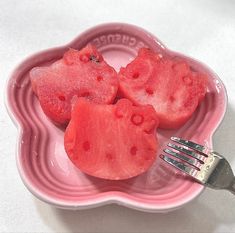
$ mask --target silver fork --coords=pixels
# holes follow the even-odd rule
[[[182,139],[177,137],[171,137],[172,142],[173,141],[177,143],[167,143],[168,148],[163,151],[171,156],[170,157],[166,155],[162,154],[160,156],[163,160],[185,173],[191,176],[197,181],[202,184],[211,188],[218,189],[224,189],[228,190],[235,195],[235,177],[231,168],[227,160],[221,155],[211,150],[205,146],[196,143],[191,141]],[[173,159],[172,156],[175,158],[177,159]]]

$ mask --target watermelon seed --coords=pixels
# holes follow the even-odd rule
[[[130,150],[130,152],[132,155],[136,155],[137,151],[137,147],[136,146],[132,146]]]
[[[114,158],[112,154],[110,153],[106,153],[106,158],[109,160],[113,160]]]
[[[146,161],[151,160],[151,156],[145,156],[145,160],[148,160]]]
[[[137,114],[133,114],[131,118],[132,123],[136,125],[141,125],[142,124],[144,119],[142,115]]]
[[[90,60],[91,61],[98,63],[100,62],[98,58],[97,56],[96,58],[96,56],[92,54],[92,56],[91,54],[89,58]]]
[[[151,95],[155,92],[150,88],[146,88],[146,92],[150,95]]]
[[[81,97],[87,97],[91,94],[87,91],[82,93],[81,92]]]
[[[132,76],[133,79],[137,79],[139,77],[139,73],[137,72],[135,72]]]
[[[174,102],[175,101],[175,97],[174,96],[170,96],[169,98],[170,102]]]
[[[98,82],[102,81],[103,79],[103,77],[101,76],[97,76],[97,78],[96,78]]]
[[[173,64],[172,67],[172,69],[177,71],[177,64]]]
[[[196,72],[198,71],[191,66],[189,67],[192,72]]]
[[[57,97],[60,99],[58,100],[65,101],[66,100],[65,96],[61,95]]]
[[[83,144],[83,149],[86,151],[90,150],[90,143],[87,141],[86,140]]]

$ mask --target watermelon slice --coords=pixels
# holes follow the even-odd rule
[[[90,175],[101,178],[113,180],[118,180],[125,179],[136,176],[146,171],[152,165],[155,160],[158,146],[156,135],[156,128],[158,125],[158,119],[152,106],[133,106],[129,100],[125,99],[121,99],[114,105],[105,105],[93,103],[79,97],[73,108],[71,120],[66,128],[64,142],[66,152],[73,163],[82,171]]]
[[[33,90],[38,97],[41,106],[44,112],[50,119],[59,124],[67,124],[71,117],[71,104],[74,97],[84,97],[87,99],[96,103],[101,103],[105,104],[112,103],[116,96],[118,85],[117,75],[116,71],[105,62],[101,54],[96,49],[94,46],[89,45],[80,51],[70,49],[64,54],[63,58],[59,60],[47,67],[36,67],[31,70],[30,75]]]
[[[159,118],[159,128],[173,129],[177,128],[184,124],[191,116],[206,94],[207,86],[207,77],[203,74],[191,69],[187,62],[176,59],[168,58],[164,57],[160,54],[155,53],[146,48],[140,49],[137,57],[129,64],[125,68],[121,68],[118,75],[119,79],[119,83],[120,95],[131,100],[131,101],[137,105],[151,104],[156,111]]]

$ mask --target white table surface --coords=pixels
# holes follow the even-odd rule
[[[235,232],[235,196],[225,191],[216,191],[207,189],[200,197],[183,208],[174,212],[166,214],[151,214],[136,211],[119,206],[111,205],[94,209],[79,211],[71,211],[56,209],[36,199],[26,190],[19,177],[15,163],[15,147],[17,135],[16,129],[8,116],[4,106],[4,92],[6,82],[13,68],[25,57],[35,52],[51,47],[62,45],[68,42],[84,30],[99,23],[115,21],[136,24],[150,31],[163,41],[169,48],[189,55],[207,64],[218,74],[225,84],[228,94],[228,110],[222,125],[214,136],[214,148],[221,153],[226,155],[235,170],[235,0],[210,0],[202,1],[184,0],[180,1],[174,0],[161,1],[135,0],[130,1],[118,0],[96,0],[70,1],[28,0],[14,1],[0,0],[0,85],[1,89],[0,126],[0,232],[117,232],[222,232]]]

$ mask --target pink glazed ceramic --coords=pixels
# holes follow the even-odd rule
[[[92,42],[97,47],[109,64],[117,70],[131,61],[136,55],[139,48],[146,46],[167,56],[176,56],[186,59],[193,69],[206,73],[209,78],[208,91],[205,98],[191,118],[184,126],[177,130],[158,130],[160,146],[159,155],[171,136],[179,136],[212,147],[212,135],[222,120],[225,113],[227,101],[226,92],[223,84],[216,74],[203,64],[193,59],[167,49],[155,36],[140,28],[132,25],[117,23],[113,23],[96,26],[83,33],[70,43],[64,46],[47,50],[33,55],[20,64],[13,73],[10,78],[7,89],[7,107],[12,118],[19,130],[19,135],[16,159],[19,172],[24,184],[35,196],[44,201],[55,206],[68,209],[79,209],[95,207],[109,203],[115,203],[139,210],[153,212],[165,212],[177,209],[195,198],[202,192],[203,187],[179,172],[170,167],[158,158],[155,163],[146,173],[131,179],[120,181],[109,181],[88,176],[78,170],[68,159],[63,147],[63,130],[55,126],[43,113],[37,100],[32,91],[29,78],[29,70],[36,66],[45,66],[60,58],[69,47],[79,49]]]

